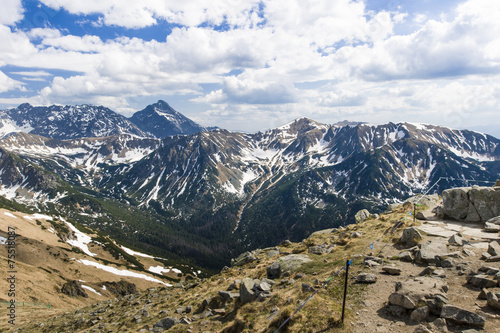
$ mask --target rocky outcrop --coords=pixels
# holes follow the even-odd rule
[[[74,298],[81,296],[85,298],[89,297],[88,296],[86,292],[83,288],[81,283],[78,281],[74,280],[66,283],[62,286],[61,291],[62,293],[71,297],[76,297]]]
[[[103,284],[106,288],[109,291],[114,294],[114,295],[123,297],[124,296],[137,293],[137,289],[135,284],[122,280],[118,282],[106,282]]]
[[[461,221],[474,222],[485,222],[492,218],[500,215],[500,188],[496,187],[484,187],[475,186],[469,187],[454,188],[443,191],[442,195],[443,199],[443,213],[446,217]]]
[[[294,270],[298,268],[304,264],[312,261],[307,255],[301,254],[291,254],[280,258],[267,268],[267,277],[270,279],[275,279],[280,278],[282,274],[289,273]]]

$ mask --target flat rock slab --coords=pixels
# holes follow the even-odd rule
[[[381,268],[383,269],[382,270],[387,273],[391,275],[400,275],[402,271],[400,268],[389,266],[385,266]]]
[[[465,236],[470,237],[482,238],[487,239],[496,239],[499,237],[497,235],[487,232],[483,230],[484,223],[470,223],[459,221],[428,221],[416,228],[432,236],[436,236],[449,238],[453,235],[458,232]]]
[[[455,321],[456,322],[462,324],[474,325],[475,326],[484,327],[485,323],[485,318],[472,312],[460,308],[452,305],[444,305],[442,309],[441,316],[443,318]]]
[[[436,259],[434,258],[437,256],[447,256],[448,252],[446,244],[442,239],[433,239],[435,240],[428,241],[422,244],[419,252],[417,257],[422,261],[428,263],[434,263]]]

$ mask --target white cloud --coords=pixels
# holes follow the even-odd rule
[[[2,4],[0,12],[0,24],[11,25],[15,23],[23,18],[23,13],[24,11],[22,5],[21,0],[2,0]]]
[[[12,79],[0,70],[0,93],[18,89],[19,90],[25,90],[25,88],[21,82]]]

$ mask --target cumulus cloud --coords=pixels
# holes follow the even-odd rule
[[[22,90],[24,91],[25,89],[22,83],[18,81],[12,79],[0,70],[0,93],[18,89],[18,90]]]
[[[0,13],[0,24],[11,25],[22,19],[24,10],[22,6],[21,0],[2,0],[2,7]]]

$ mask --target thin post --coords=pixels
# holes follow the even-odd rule
[[[342,325],[344,322],[345,307],[346,301],[347,290],[348,278],[349,264],[349,260],[346,260],[346,266],[345,279],[344,292],[342,310],[342,315],[341,319]]]
[[[414,202],[413,220],[414,224],[416,221],[416,205]]]

